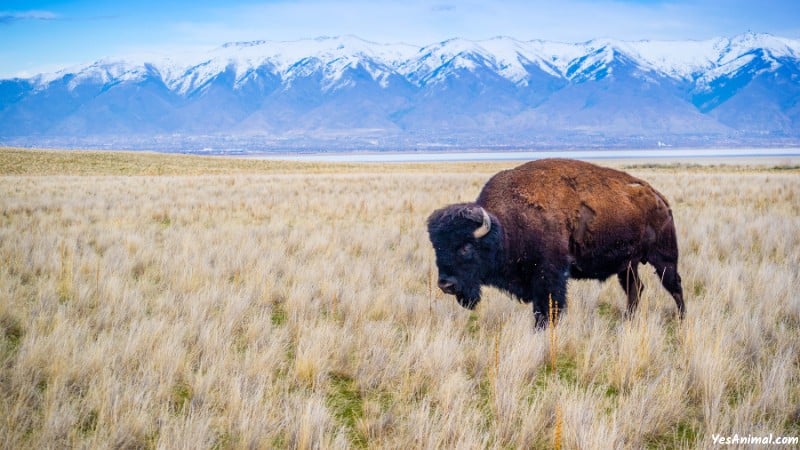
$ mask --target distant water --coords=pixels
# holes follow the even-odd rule
[[[374,163],[407,162],[466,162],[531,160],[556,157],[579,159],[645,159],[740,158],[779,157],[800,157],[800,148],[746,148],[724,149],[675,149],[665,148],[646,150],[574,150],[552,151],[501,151],[491,152],[487,151],[433,152],[344,152],[316,153],[250,154],[246,158],[277,160],[317,162],[351,162]]]

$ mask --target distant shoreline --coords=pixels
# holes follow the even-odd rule
[[[247,159],[278,160],[300,162],[384,163],[464,162],[501,161],[518,161],[557,157],[593,160],[657,160],[661,162],[691,160],[695,162],[716,162],[720,160],[744,160],[779,159],[800,160],[800,148],[786,148],[681,149],[611,150],[565,150],[543,151],[490,151],[388,152],[335,152],[303,153],[254,153],[235,156]]]

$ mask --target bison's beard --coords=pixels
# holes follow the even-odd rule
[[[459,304],[466,309],[473,310],[481,300],[480,291],[479,285],[477,288],[468,288],[461,292],[456,293],[456,299]]]

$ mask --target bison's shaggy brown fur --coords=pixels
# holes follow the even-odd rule
[[[628,312],[633,313],[637,306],[642,287],[637,270],[639,263],[649,263],[654,267],[664,286],[674,298],[682,317],[685,310],[680,277],[677,271],[678,251],[674,222],[668,201],[646,182],[623,172],[579,161],[562,159],[547,159],[527,163],[516,168],[498,173],[488,181],[475,203],[457,204],[435,211],[428,220],[429,233],[436,252],[440,289],[455,295],[462,306],[473,308],[480,299],[480,284],[492,285],[509,292],[524,302],[532,302],[539,326],[545,322],[550,297],[562,311],[566,305],[566,286],[568,277],[604,280],[615,274],[628,296]]]

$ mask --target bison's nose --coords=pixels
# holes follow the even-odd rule
[[[448,294],[455,294],[455,282],[451,278],[443,277],[438,280],[438,285],[440,289],[444,292]]]

